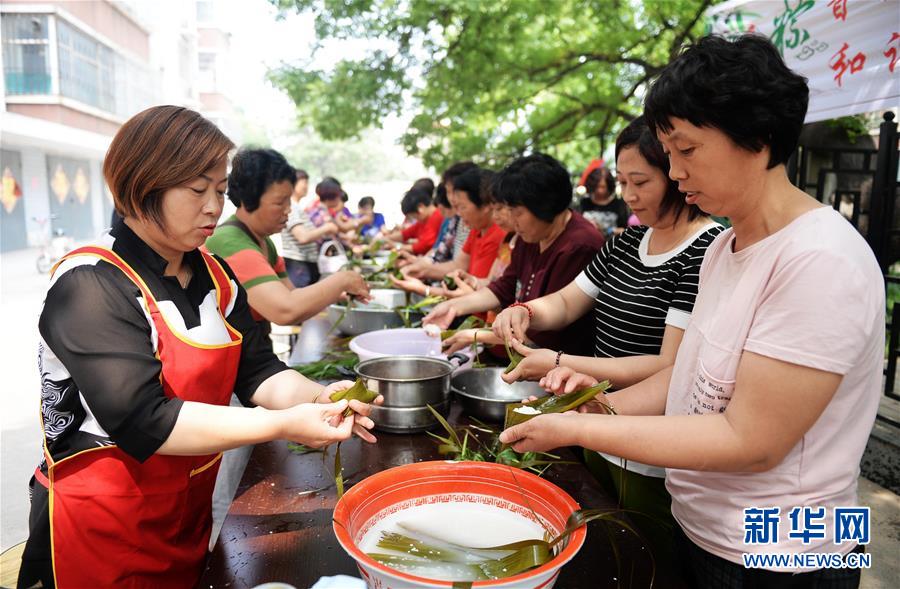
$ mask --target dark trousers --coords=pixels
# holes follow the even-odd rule
[[[319,280],[320,276],[316,262],[308,262],[295,260],[288,258],[284,258],[288,276],[294,286],[300,288],[313,284]]]
[[[823,569],[802,573],[777,572],[760,569],[746,569],[741,565],[726,560],[707,552],[692,542],[676,524],[674,538],[676,559],[680,566],[682,575],[688,587],[699,589],[856,589],[860,582],[860,569]],[[864,546],[857,546],[854,552],[864,553]]]
[[[673,529],[678,527],[671,513],[671,497],[665,487],[665,479],[644,475],[627,470],[610,462],[596,452],[584,450],[585,464],[607,493],[612,497],[616,497],[621,508],[627,510],[627,516],[632,521],[651,551],[658,567],[664,570],[674,569],[674,556],[672,548],[672,537]]]

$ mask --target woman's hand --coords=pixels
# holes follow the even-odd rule
[[[556,395],[562,395],[594,386],[599,383],[597,379],[587,374],[579,373],[568,367],[559,367],[550,371],[545,377],[540,380],[540,386]],[[610,404],[603,393],[599,393],[594,399],[583,404],[576,410],[580,413],[593,413],[606,414],[610,413]]]
[[[568,367],[557,367],[548,372],[540,381],[539,385],[546,390],[551,392],[556,395],[560,395],[569,393],[596,385],[599,381],[590,375],[579,373]]]
[[[396,262],[397,267],[402,268],[419,262],[421,259],[420,257],[415,255],[408,251],[404,250],[399,250],[398,255]]]
[[[501,432],[499,439],[503,444],[508,444],[517,452],[545,452],[563,446],[577,445],[577,431],[582,417],[574,412],[564,412],[539,415],[520,424],[511,427]]]
[[[424,325],[435,324],[443,330],[447,330],[457,315],[454,305],[449,301],[444,301],[435,306],[429,314],[425,316],[422,322]]]
[[[420,279],[406,276],[402,279],[397,279],[390,273],[388,277],[392,284],[401,289],[410,292],[421,294],[425,294],[426,285]]]
[[[460,296],[476,291],[478,287],[478,279],[472,275],[460,269],[458,269],[451,272],[448,276],[454,279],[457,288],[451,291],[455,296]]]
[[[555,367],[555,363],[557,354],[553,350],[529,348],[517,339],[512,339],[510,342],[511,347],[523,357],[519,364],[511,371],[507,374],[502,374],[501,379],[508,383],[512,383],[521,380],[539,380]]]
[[[506,308],[497,316],[492,325],[493,332],[503,341],[507,341],[524,338],[527,331],[530,325],[530,317],[527,309],[520,306],[515,306]]]
[[[281,410],[283,417],[283,425],[280,437],[315,449],[348,439],[352,435],[354,424],[354,415],[343,417],[342,413],[348,406],[347,400],[343,400],[336,403],[302,403],[286,409]]]
[[[423,278],[425,275],[429,266],[433,265],[433,262],[428,258],[424,256],[418,257],[410,253],[407,253],[407,259],[410,259],[410,263],[402,267],[401,272],[406,276],[416,278]]]
[[[342,290],[347,293],[356,297],[364,302],[368,302],[371,298],[369,291],[369,287],[363,276],[359,273],[352,270],[346,270],[336,273],[341,276],[342,284]]]
[[[491,331],[489,328],[475,328],[473,329],[459,330],[452,336],[448,338],[443,342],[444,350],[447,354],[450,354],[472,344],[483,344],[486,346],[503,345]]]
[[[480,331],[476,329],[467,329],[457,331],[456,333],[442,342],[442,349],[448,355],[472,345],[476,340],[476,332]]]
[[[320,226],[320,231],[322,232],[322,236],[332,236],[336,235],[339,231],[338,227],[333,221],[329,221]]]
[[[355,435],[368,442],[373,443],[377,441],[375,437],[368,431],[374,427],[374,423],[369,417],[371,410],[371,405],[381,405],[385,399],[380,395],[370,404],[363,403],[357,400],[350,400],[349,407],[353,410],[354,423],[352,431]],[[318,395],[316,402],[322,404],[331,404],[330,396],[336,392],[350,388],[356,383],[346,380],[332,383],[325,387],[321,394]]]

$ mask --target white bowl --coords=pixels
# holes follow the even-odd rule
[[[433,337],[426,334],[424,328],[395,328],[372,331],[354,337],[349,344],[350,349],[359,356],[361,362],[370,359],[391,356],[423,356],[447,359],[446,355],[441,351],[441,342],[439,337]],[[471,349],[460,350],[468,359],[456,369],[471,367],[472,362],[472,354]]]

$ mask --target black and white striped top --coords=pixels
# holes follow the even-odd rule
[[[595,357],[616,357],[659,354],[666,324],[686,330],[697,292],[700,265],[707,247],[723,229],[720,225],[710,222],[673,249],[663,254],[651,255],[647,253],[652,228],[642,226],[629,228],[623,233],[608,240],[584,271],[576,279],[576,284],[589,296],[595,299],[594,314],[596,339],[594,353]]]

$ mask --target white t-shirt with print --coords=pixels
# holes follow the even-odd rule
[[[860,459],[870,433],[881,395],[884,347],[884,280],[870,247],[850,224],[834,210],[824,207],[805,213],[778,232],[738,252],[733,251],[734,230],[723,231],[709,247],[700,270],[700,285],[690,324],[679,348],[669,388],[666,415],[685,415],[724,412],[734,391],[736,375],[743,350],[843,376],[840,386],[821,416],[778,466],[766,472],[725,473],[667,469],[667,487],[672,496],[672,512],[689,538],[700,547],[731,562],[741,563],[742,552],[802,553],[807,552],[848,553],[856,543],[834,544],[833,506],[856,506]],[[778,544],[744,545],[744,508],[781,507]],[[791,509],[799,506],[826,507],[826,537],[808,542],[789,538]],[[785,382],[780,393],[790,396],[793,383]]]

